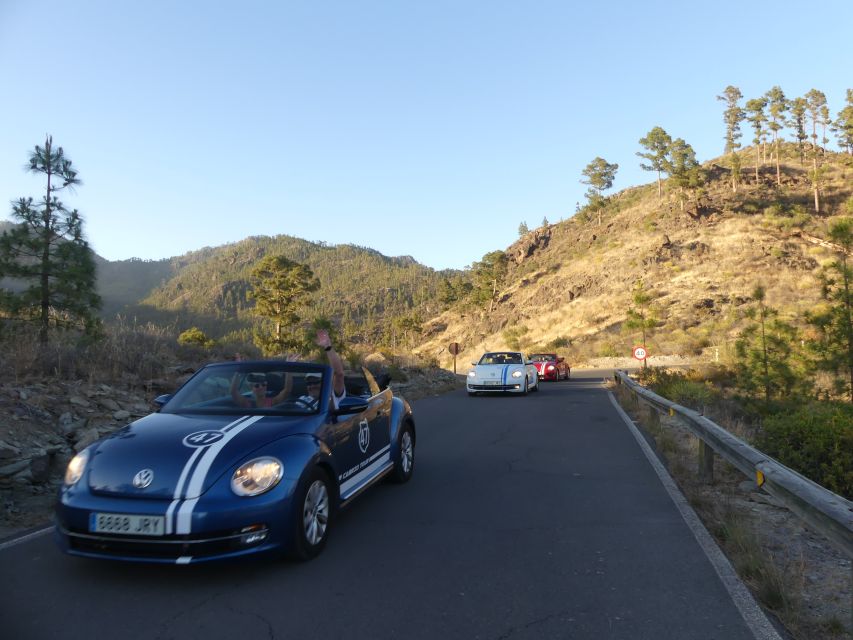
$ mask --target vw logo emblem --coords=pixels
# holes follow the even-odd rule
[[[154,474],[152,469],[143,469],[136,473],[132,481],[133,486],[139,489],[143,489],[149,486],[153,480]]]
[[[370,436],[369,425],[366,420],[362,420],[359,425],[359,432],[358,441],[360,450],[364,453],[366,452],[369,446]]]

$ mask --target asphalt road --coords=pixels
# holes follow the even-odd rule
[[[415,476],[406,486],[383,484],[374,488],[341,514],[323,555],[306,565],[272,561],[243,564],[162,567],[73,559],[58,553],[49,534],[0,549],[0,572],[4,586],[0,604],[0,628],[6,639],[235,639],[394,638],[417,639],[709,639],[732,640],[774,637],[765,619],[729,584],[700,535],[698,539],[601,383],[601,372],[576,372],[569,382],[543,383],[541,392],[526,396],[468,398],[462,391],[414,403],[418,434]]]

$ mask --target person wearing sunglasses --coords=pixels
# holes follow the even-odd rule
[[[267,391],[268,383],[266,374],[262,373],[248,373],[247,380],[251,386],[252,397],[246,397],[239,392],[240,375],[236,374],[233,376],[230,388],[232,399],[239,407],[250,408],[261,408],[270,407],[283,401],[291,391],[291,384],[285,384],[284,388],[275,396],[271,397],[267,397]]]
[[[332,399],[334,408],[337,409],[341,400],[346,396],[344,368],[340,356],[334,349],[327,331],[322,329],[317,331],[316,344],[323,349],[326,354],[333,373],[332,382]],[[296,401],[311,411],[316,410],[319,406],[322,383],[322,379],[320,373],[310,373],[305,376],[306,393]]]

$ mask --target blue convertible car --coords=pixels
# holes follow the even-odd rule
[[[403,484],[414,473],[415,425],[409,403],[380,388],[367,370],[360,381],[348,380],[348,392],[336,409],[331,397],[332,371],[325,365],[280,361],[216,363],[202,368],[173,395],[157,398],[160,411],[136,421],[79,452],[68,465],[56,508],[56,533],[60,548],[72,555],[133,561],[184,564],[233,558],[264,552],[283,552],[298,559],[309,560],[323,550],[337,510],[384,476]],[[306,386],[320,378],[319,392]]]

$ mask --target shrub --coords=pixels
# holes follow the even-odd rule
[[[521,326],[509,328],[503,332],[502,336],[510,349],[520,349],[524,340],[525,334],[527,334],[528,330],[527,326],[521,325]]]
[[[836,402],[813,402],[806,405],[784,407],[766,418],[756,444],[760,449],[783,464],[797,471],[830,490],[849,499],[853,499],[853,405]]]
[[[210,347],[214,344],[213,340],[209,339],[203,331],[196,327],[192,327],[184,331],[179,335],[177,340],[179,345],[189,345],[203,347]]]
[[[607,343],[599,346],[598,357],[618,357],[624,355],[613,343]]]
[[[563,336],[559,336],[551,341],[549,344],[549,347],[555,350],[571,346],[571,340],[567,337]]]
[[[686,407],[698,410],[703,410],[705,406],[720,399],[720,394],[711,384],[697,377],[695,372],[685,372],[656,367],[647,367],[641,371],[639,378],[641,384],[649,388],[659,395]]]

